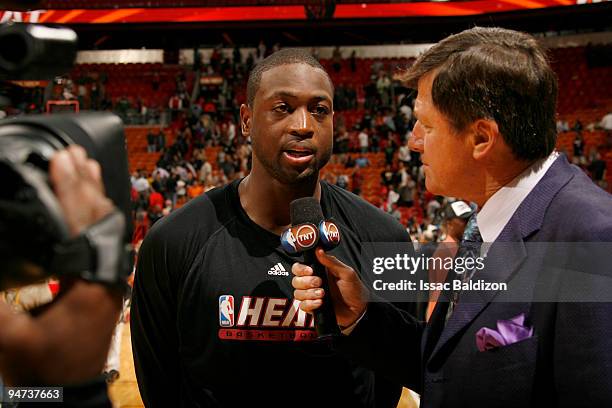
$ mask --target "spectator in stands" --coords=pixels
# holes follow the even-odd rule
[[[393,203],[391,206],[391,211],[390,215],[398,222],[401,223],[402,215],[402,214],[399,209],[398,204],[399,203]]]
[[[369,140],[369,148],[370,152],[378,153],[380,151],[380,147],[381,139],[380,141],[379,131],[376,129],[371,132]]]
[[[392,109],[384,109],[382,119],[382,124],[385,128],[394,132],[397,130],[396,127],[394,119],[394,115]]]
[[[572,126],[572,130],[578,133],[579,133],[583,130],[583,126],[582,122],[578,119],[576,119],[576,120],[573,127]]]
[[[398,160],[402,163],[408,168],[410,167],[411,155],[408,140],[406,140],[406,142],[399,148],[398,153]]]
[[[163,127],[160,127],[156,136],[156,151],[158,152],[162,150],[166,147],[166,135],[164,131]]]
[[[90,93],[90,97],[91,109],[95,110],[99,109],[100,101],[100,88],[97,81],[95,81],[91,84]]]
[[[235,45],[232,52],[232,62],[234,69],[234,71],[238,70],[242,63],[242,55],[240,49],[237,44]]]
[[[181,178],[179,178],[176,185],[176,198],[177,206],[179,202],[182,205],[186,196],[186,185],[185,181]]]
[[[148,193],[150,186],[149,182],[146,177],[146,172],[141,169],[135,173],[132,177],[132,186],[136,191],[137,193],[141,194]]]
[[[236,125],[234,121],[230,119],[227,124],[227,139],[230,146],[234,145],[237,133],[236,132]]]
[[[410,207],[414,206],[414,199],[416,188],[416,182],[412,178],[403,164],[400,164],[400,169],[398,172],[400,180],[400,183],[398,192],[400,196],[398,203],[399,206]]]
[[[337,178],[335,183],[337,186],[346,190],[348,190],[349,184],[349,177],[345,174],[340,174]]]
[[[152,129],[151,128],[148,132],[146,137],[147,141],[147,152],[151,153],[152,152],[156,152],[157,150],[156,135],[154,134]]]
[[[255,64],[259,63],[259,62],[265,58],[267,52],[267,48],[265,42],[262,40],[260,40],[258,45],[256,49],[255,60]]]
[[[211,164],[207,161],[206,155],[202,155],[202,162],[201,166],[199,170],[199,176],[198,178],[201,182],[205,183],[212,174],[212,168]]]
[[[353,86],[349,84],[344,87],[345,92],[346,104],[347,109],[356,109],[357,107],[357,93],[354,87],[355,86]]]
[[[173,205],[172,200],[166,198],[164,207],[162,210],[162,215],[165,216],[166,216],[172,212],[174,208],[173,209]]]
[[[152,187],[151,189],[151,193],[149,195],[149,203],[148,207],[149,209],[150,210],[156,206],[160,208],[160,209],[164,207],[164,202],[165,202],[164,198],[160,192],[160,191]]]
[[[154,91],[158,91],[161,82],[161,78],[159,72],[157,71],[155,71],[152,76],[151,85],[152,90]]]
[[[354,73],[355,73],[357,69],[356,54],[356,50],[352,50],[350,57],[350,64],[351,72]]]
[[[427,218],[430,220],[436,219],[442,207],[442,205],[444,201],[444,197],[440,196],[435,196],[433,200],[429,201],[429,202],[426,206],[426,210]]]
[[[220,67],[222,58],[221,47],[222,46],[218,45],[213,48],[213,49],[212,53],[210,57],[210,65],[215,73],[219,73],[221,72]]]
[[[340,159],[340,163],[344,162],[345,169],[346,168],[354,168],[356,164],[354,158],[350,155],[349,155],[346,154],[341,156],[345,156],[341,161]]]
[[[612,112],[608,112],[601,120],[599,123],[599,127],[604,130],[608,132],[612,132]]]
[[[172,121],[176,120],[180,112],[183,108],[183,100],[180,96],[179,94],[175,94],[169,99],[168,106],[171,112],[171,119]]]
[[[359,144],[359,146],[361,153],[367,153],[369,149],[369,136],[365,128],[364,129],[363,127],[358,136]]]
[[[584,140],[581,132],[577,132],[575,138],[573,142],[573,162],[577,165],[585,163],[584,150]]]
[[[159,176],[159,180],[165,182],[164,180],[168,178],[170,174],[169,173],[165,168],[161,167],[158,166],[153,170],[152,175],[155,181]]]
[[[396,154],[397,146],[395,140],[395,138],[391,137],[387,137],[385,144],[384,152],[385,158],[385,163],[388,165],[392,165],[394,160],[395,152]]]
[[[180,179],[179,175],[173,174],[171,176],[166,179],[166,197],[167,199],[171,199],[173,206],[175,206],[177,201],[177,184]]]
[[[363,168],[370,166],[371,163],[370,162],[367,156],[360,155],[356,160],[355,158],[355,163],[356,167]]]
[[[255,63],[255,59],[253,55],[253,53],[249,53],[246,60],[246,71],[249,72],[251,71]]]
[[[470,206],[466,201],[456,200],[448,203],[445,207],[441,216],[443,220],[443,230],[447,238],[444,242],[450,242],[458,244],[460,242],[468,220],[474,212],[474,206]]]
[[[127,119],[127,115],[128,111],[131,107],[131,104],[128,98],[124,95],[117,100],[115,107],[115,111],[125,122]]]
[[[345,126],[340,126],[336,125],[336,135],[334,141],[334,147],[335,153],[343,154],[349,152],[349,134],[347,131]]]
[[[191,140],[191,129],[186,126],[177,136],[173,144],[174,147],[178,153],[180,153],[183,158],[189,149],[189,140]]]
[[[159,220],[163,217],[162,208],[163,207],[158,204],[156,204],[148,210],[148,213],[147,213],[150,224],[150,228],[152,226]]]
[[[203,161],[205,157],[205,151],[202,146],[197,143],[193,142],[195,143],[192,143],[191,162],[197,173],[200,169],[203,163]]]
[[[340,72],[342,65],[342,55],[339,46],[335,46],[332,53],[332,66],[333,68],[336,73]]]
[[[399,199],[399,195],[395,189],[395,185],[389,185],[387,195],[386,208],[389,213],[391,213],[393,209],[393,205],[397,203]]]
[[[387,73],[382,70],[379,74],[376,84],[376,86],[380,99],[382,106],[386,107],[390,106],[391,96],[391,84],[392,86],[391,80]]]
[[[397,179],[396,174],[393,170],[391,164],[387,164],[384,169],[381,173],[380,178],[381,176],[381,184],[389,188],[393,185],[397,183]]]
[[[563,120],[559,119],[556,123],[557,127],[557,132],[561,133],[562,132],[568,132],[569,130],[569,125],[567,120]]]
[[[194,179],[192,184],[187,187],[187,195],[189,199],[192,199],[199,196],[200,195],[204,192],[204,186],[198,179]]]
[[[251,145],[246,143],[241,143],[237,151],[237,155],[238,163],[240,171],[244,173],[245,175],[250,172],[251,167],[251,163],[252,153]]]
[[[152,178],[152,180],[150,183],[151,187],[151,191],[156,191],[163,194],[165,190],[165,180],[160,172],[156,172],[151,174]]]
[[[232,155],[225,155],[225,159],[219,165],[219,167],[222,171],[225,176],[229,181],[233,180],[236,172],[236,168],[233,157]]]
[[[599,152],[595,152],[594,156],[589,165],[588,164],[588,169],[592,178],[594,182],[605,190],[607,186],[605,184],[605,178],[604,178],[606,170],[606,162],[602,158],[601,154]]]
[[[371,81],[364,86],[365,100],[364,104],[364,108],[368,110],[373,109],[376,105],[378,101],[378,93],[375,81]]]
[[[346,109],[347,109],[348,105],[347,100],[345,94],[345,90],[344,86],[341,84],[335,88],[334,95],[334,105],[335,111],[342,111]]]
[[[380,60],[375,60],[372,64],[370,68],[371,68],[371,74],[373,79],[375,79],[379,77],[379,74],[382,69],[383,69],[384,65],[382,61]]]

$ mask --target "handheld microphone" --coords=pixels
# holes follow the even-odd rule
[[[337,323],[333,305],[329,292],[327,274],[324,266],[320,264],[315,255],[316,248],[321,246],[325,249],[330,249],[338,245],[340,241],[340,230],[333,221],[325,221],[319,201],[311,196],[293,200],[290,204],[291,227],[282,234],[281,241],[283,248],[291,254],[304,253],[304,263],[312,268],[315,275],[322,279],[322,287],[325,292],[322,307],[314,311],[315,327],[319,339],[331,337],[340,333]]]

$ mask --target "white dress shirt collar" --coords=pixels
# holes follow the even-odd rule
[[[520,205],[527,196],[542,178],[550,167],[559,156],[558,151],[553,151],[547,158],[537,161],[509,183],[498,190],[484,205],[477,215],[477,223],[484,243],[491,243],[495,241]]]

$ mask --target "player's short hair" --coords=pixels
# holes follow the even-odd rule
[[[325,69],[316,58],[312,56],[309,52],[301,49],[291,48],[288,48],[277,51],[256,64],[254,68],[250,72],[247,84],[247,104],[252,107],[254,102],[255,96],[259,88],[263,73],[273,68],[284,65],[293,64],[305,64],[323,71],[328,79],[333,91],[334,87],[331,78]]]

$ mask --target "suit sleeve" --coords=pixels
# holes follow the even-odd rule
[[[341,337],[338,342],[338,350],[357,362],[379,373],[390,380],[418,392],[422,390],[421,357],[421,341],[425,323],[419,321],[406,312],[387,302],[377,299],[369,304],[367,311],[350,335]]]
[[[136,375],[141,396],[146,407],[181,406],[176,399],[180,399],[181,380],[176,325],[176,300],[170,273],[167,269],[167,250],[156,231],[152,230],[143,243],[139,255],[132,298],[131,315],[131,336]]]
[[[610,265],[612,241],[612,224],[608,218],[604,221],[599,221],[599,228],[593,226],[590,230],[592,242],[584,242],[561,245],[558,251],[567,253],[561,272],[560,288],[557,292],[560,300],[556,307],[556,316],[553,320],[554,324],[554,332],[552,361],[554,386],[560,407],[595,407],[612,406],[612,269]]]
[[[553,359],[554,375],[554,383],[558,398],[558,403],[560,407],[612,406],[612,303],[559,303],[556,322],[555,350]]]
[[[371,293],[371,300],[364,316],[349,335],[341,337],[338,342],[338,350],[356,362],[372,370],[396,384],[400,384],[417,392],[421,391],[421,339],[425,324],[418,319],[418,303],[409,298],[396,297],[392,300],[382,298],[373,288],[373,280],[380,279],[391,281],[404,278],[395,271],[388,271],[381,275],[374,274],[372,270],[372,261],[375,256],[394,254],[408,254],[414,257],[414,250],[409,236],[404,227],[386,215],[380,222],[380,226],[374,226],[368,230],[371,236],[362,238],[362,242],[373,242],[375,246],[371,247],[367,245],[362,246],[362,261],[360,277]],[[384,253],[377,253],[384,248]]]

